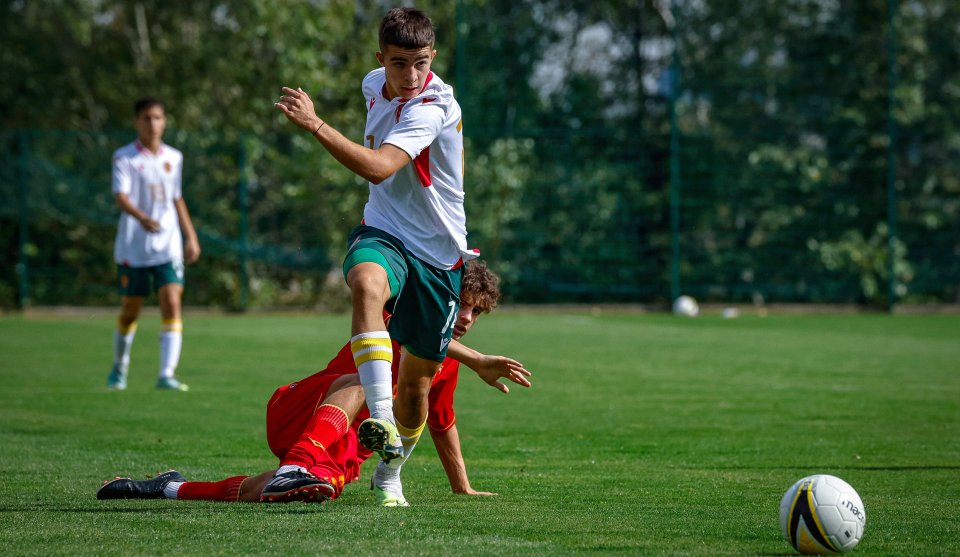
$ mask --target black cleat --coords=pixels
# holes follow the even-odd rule
[[[369,450],[378,454],[386,463],[394,459],[403,457],[403,447],[396,426],[387,420],[373,418],[369,418],[361,423],[357,432],[359,443]]]
[[[311,502],[322,502],[335,496],[337,490],[331,483],[299,470],[276,475],[265,485],[260,497],[260,502],[280,502],[285,503],[294,501]]]
[[[97,499],[156,499],[164,497],[164,489],[169,482],[185,482],[186,480],[180,473],[174,470],[170,470],[149,480],[134,480],[130,478],[119,478],[106,482],[97,493]]]

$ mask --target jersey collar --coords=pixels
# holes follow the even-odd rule
[[[431,71],[428,75],[423,86],[418,94],[422,94],[429,85],[434,77],[434,73]],[[393,99],[387,99],[386,80],[381,90],[381,95],[386,101],[392,102]],[[403,99],[401,98],[398,102],[401,104],[405,104],[409,99]]]
[[[153,156],[159,156],[163,154],[164,148],[164,144],[162,141],[158,150],[156,154],[155,154],[145,147],[138,138],[134,143],[137,150],[142,154]]]

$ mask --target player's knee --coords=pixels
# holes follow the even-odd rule
[[[347,282],[352,294],[355,298],[359,296],[364,297],[380,297],[389,287],[387,275],[383,268],[376,264],[370,263],[360,263],[349,270],[347,277]]]

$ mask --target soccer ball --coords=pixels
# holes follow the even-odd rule
[[[850,551],[859,543],[863,535],[866,519],[864,506],[858,494],[848,483],[835,476],[820,474],[802,478],[790,487],[782,499],[779,514],[781,529],[788,542],[801,554],[824,554]]]
[[[677,297],[673,304],[673,313],[678,316],[693,317],[697,316],[699,312],[699,306],[695,299],[686,295]]]

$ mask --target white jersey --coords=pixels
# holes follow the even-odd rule
[[[467,249],[463,183],[464,165],[461,109],[454,97],[452,88],[431,72],[422,91],[410,100],[385,98],[385,70],[380,68],[370,72],[363,80],[362,88],[368,110],[365,131],[365,146],[375,149],[386,142],[405,151],[413,161],[379,184],[370,184],[370,196],[364,210],[364,224],[384,231],[398,238],[412,254],[438,269],[449,270],[478,255],[475,251]]]
[[[174,202],[182,197],[182,152],[162,143],[158,153],[154,154],[143,146],[139,140],[118,149],[113,156],[112,188],[113,194],[124,193],[134,205],[160,224],[160,231],[153,233],[147,232],[137,220],[126,212],[121,212],[115,244],[114,256],[117,263],[137,267],[153,266],[183,259],[183,249],[180,225]]]

